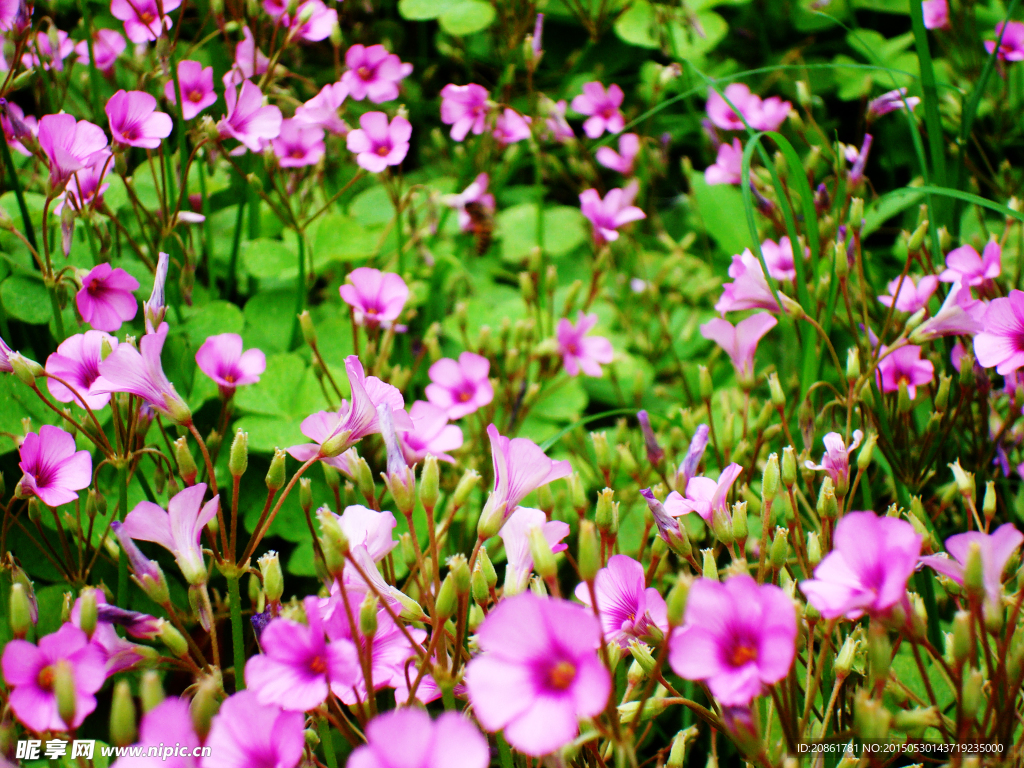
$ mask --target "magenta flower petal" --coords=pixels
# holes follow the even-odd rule
[[[111,332],[119,329],[123,322],[133,319],[137,313],[138,303],[133,292],[139,288],[139,282],[121,268],[113,268],[107,263],[101,263],[92,269],[82,280],[82,287],[76,295],[76,304],[83,319],[99,330]]]
[[[28,433],[19,449],[21,460],[18,467],[24,472],[19,484],[23,492],[33,495],[48,506],[55,507],[78,500],[78,491],[89,486],[92,479],[92,460],[88,450],[76,451],[75,440],[71,435],[58,427],[43,424],[38,433]]]
[[[400,275],[366,267],[359,267],[348,274],[347,281],[339,289],[341,297],[354,311],[356,324],[374,326],[379,324],[389,327],[400,315],[409,296],[409,288]]]
[[[217,384],[222,393],[230,394],[239,386],[257,383],[266,368],[266,356],[260,349],[251,349],[243,352],[242,338],[237,334],[227,333],[208,337],[196,354],[195,359],[200,369]]]
[[[303,732],[305,716],[300,712],[288,712],[273,704],[260,704],[254,691],[245,690],[231,696],[222,704],[218,713],[213,719],[210,732],[205,745],[211,748],[211,753],[202,759],[201,768],[252,768],[256,766],[271,768],[295,768],[301,760],[305,743]]]
[[[489,379],[490,362],[484,357],[474,353],[462,352],[457,361],[450,358],[443,358],[432,364],[428,372],[431,382],[425,389],[428,400],[437,407],[445,410],[450,419],[462,418],[491,403],[495,394]]]

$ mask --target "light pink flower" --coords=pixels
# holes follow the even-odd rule
[[[178,8],[182,0],[164,0],[158,5],[157,0],[111,0],[111,12],[114,17],[124,22],[126,36],[134,43],[143,43],[147,41],[155,41],[164,31],[172,27],[172,20],[166,15],[161,17],[160,11],[166,14]]]
[[[75,43],[64,30],[56,30],[56,34],[58,47],[56,51],[53,50],[49,34],[45,32],[38,32],[33,40],[28,43],[28,51],[22,56],[22,62],[25,67],[41,67],[45,70],[63,71],[63,60],[75,52]]]
[[[97,410],[106,406],[110,399],[110,393],[94,393],[91,386],[99,377],[99,365],[102,359],[102,349],[105,341],[114,350],[118,344],[117,339],[102,331],[90,330],[84,333],[71,336],[59,345],[56,352],[49,355],[45,366],[47,373],[58,377],[69,384],[75,391],[52,378],[47,378],[47,388],[56,401],[82,406],[83,400],[90,409]]]
[[[360,267],[349,273],[345,283],[339,287],[340,297],[353,309],[356,324],[372,327],[379,325],[389,327],[400,315],[409,296],[409,288],[400,275],[367,267]]]
[[[490,753],[487,741],[472,722],[458,712],[444,712],[434,722],[426,711],[416,708],[403,708],[380,714],[366,726],[367,743],[354,750],[347,761],[347,768],[487,768],[490,762]]]
[[[133,292],[139,288],[139,282],[121,268],[112,268],[109,263],[104,262],[93,268],[82,280],[82,288],[76,293],[76,304],[84,321],[91,324],[96,329],[110,332],[118,330],[123,323],[133,319],[137,313],[138,303]]]
[[[791,241],[787,236],[783,236],[777,243],[769,238],[763,241],[761,247],[763,256],[770,276],[777,280],[786,280],[791,281],[795,280],[797,274],[793,249]],[[805,247],[804,258],[806,259],[809,254],[809,249]]]
[[[934,367],[931,361],[921,359],[921,346],[908,345],[897,349],[888,355],[884,347],[878,366],[878,383],[883,392],[897,392],[904,381],[907,385],[908,393],[912,399],[916,397],[916,387],[932,382],[934,374]]]
[[[715,318],[700,326],[701,335],[706,339],[712,340],[728,354],[734,366],[739,380],[743,383],[753,383],[754,371],[754,358],[758,344],[762,337],[777,324],[776,318],[766,312],[760,312],[745,319],[734,326],[725,319]]]
[[[0,98],[0,123],[10,148],[27,157],[32,155],[31,151],[24,146],[22,140],[38,136],[38,120],[32,115],[26,116],[20,105]]]
[[[388,167],[401,164],[408,152],[412,127],[408,120],[398,115],[389,122],[386,114],[382,112],[367,112],[360,117],[360,128],[349,132],[346,139],[348,150],[357,154],[356,160],[359,166],[372,173],[379,173]]]
[[[225,700],[211,722],[211,730],[204,746],[210,747],[210,754],[202,758],[201,768],[294,768],[301,760],[305,743],[303,713],[284,711],[274,704],[260,704],[255,691],[243,690]]]
[[[618,144],[619,148],[618,152],[607,146],[599,147],[595,155],[597,162],[610,169],[625,175],[631,175],[633,172],[635,159],[639,153],[641,144],[639,136],[633,132],[620,135]]]
[[[985,303],[972,297],[970,288],[957,281],[952,284],[945,300],[937,313],[917,327],[911,334],[911,340],[915,342],[931,340],[939,337],[955,335],[973,335],[985,329],[983,320],[987,307]]]
[[[291,27],[291,35],[292,39],[298,38],[307,42],[317,42],[327,39],[338,25],[338,18],[336,9],[329,8],[320,0],[306,0],[298,6],[294,19],[289,20],[285,17],[287,25]]]
[[[888,295],[879,296],[877,301],[890,308],[895,300],[895,308],[902,312],[913,313],[926,306],[937,287],[939,278],[933,275],[929,275],[919,278],[916,282],[912,277],[896,278],[889,282],[887,287]]]
[[[1010,291],[1010,296],[997,298],[990,302],[982,320],[983,330],[974,337],[974,350],[978,363],[984,368],[996,367],[997,372],[1001,375],[1006,375],[1024,366],[1024,292],[1015,289]]]
[[[668,632],[667,611],[665,601],[654,587],[647,588],[642,564],[627,555],[614,555],[609,559],[606,567],[600,569],[595,577],[594,589],[599,617],[606,642],[617,644],[626,649],[633,640],[655,644],[661,640],[656,637],[657,632],[664,634]],[[592,606],[591,592],[585,582],[576,586],[575,597],[588,606]]]
[[[389,53],[383,45],[364,46],[356,43],[348,49],[345,56],[345,62],[348,69],[343,75],[340,82],[346,87],[351,98],[358,101],[368,98],[375,105],[398,98],[399,92],[399,82],[411,73],[413,69],[412,64],[402,62],[397,55]]]
[[[270,141],[281,168],[293,168],[314,165],[323,158],[326,150],[324,142],[324,129],[309,125],[294,119],[286,119],[282,122],[279,135]]]
[[[460,86],[448,84],[441,91],[442,102],[441,107],[441,123],[452,125],[451,139],[462,142],[470,131],[476,136],[483,132],[490,107],[488,103],[489,93],[482,86],[475,84]]]
[[[162,139],[170,135],[174,123],[168,114],[156,111],[156,99],[149,94],[141,91],[130,91],[118,90],[108,101],[105,108],[114,141],[123,145],[142,147],[152,149],[159,147]]]
[[[183,120],[191,120],[208,107],[215,103],[217,98],[214,88],[212,67],[203,67],[200,62],[189,60],[183,60],[178,63],[178,81],[183,98],[182,104]],[[177,103],[174,87],[173,78],[165,84],[165,96],[170,103]]]
[[[336,82],[324,86],[317,95],[300,106],[295,111],[294,120],[299,123],[319,127],[335,135],[345,135],[349,130],[347,124],[338,116],[338,111],[348,95],[348,88],[341,82]]]
[[[445,410],[450,419],[459,419],[492,402],[494,391],[488,377],[490,365],[488,358],[469,352],[462,352],[457,361],[450,358],[443,358],[432,364],[428,372],[431,383],[426,386],[425,391],[428,400],[434,405]]]
[[[677,517],[690,512],[696,512],[708,525],[712,524],[713,516],[715,512],[728,516],[728,497],[731,487],[742,472],[742,466],[736,463],[730,463],[721,473],[717,481],[703,476],[696,476],[689,479],[685,488],[685,497],[675,490],[670,493],[663,504],[669,516]]]
[[[897,110],[906,109],[912,111],[921,100],[917,97],[907,97],[907,88],[899,88],[885,93],[868,103],[867,120],[871,120]]]
[[[109,154],[106,136],[101,128],[86,121],[77,121],[73,116],[61,113],[43,116],[39,122],[38,140],[40,147],[47,156],[51,185],[57,187],[64,182],[75,172],[99,162]]]
[[[541,756],[555,751],[573,740],[578,732],[578,719],[596,716],[604,708],[611,690],[610,676],[596,654],[602,634],[597,620],[583,608],[563,600],[539,598],[529,591],[500,602],[484,621],[476,637],[482,653],[469,662],[466,674],[466,684],[471,704],[480,723],[489,731],[503,730],[506,740],[519,751],[532,756]]]
[[[570,534],[570,528],[567,523],[555,520],[548,521],[543,511],[520,506],[505,522],[499,533],[504,545],[507,561],[504,586],[504,596],[507,597],[522,592],[528,585],[534,564],[529,541],[529,533],[532,528],[540,528],[553,554],[566,550],[568,546],[561,541]]]
[[[91,484],[92,460],[88,450],[76,451],[75,439],[64,430],[50,425],[42,425],[37,433],[29,432],[19,448],[20,461],[18,466],[24,474],[19,482],[22,493],[35,496],[44,504],[53,508],[78,500],[78,492]]]
[[[545,122],[544,138],[550,138],[560,143],[567,143],[575,138],[574,131],[566,119],[567,101],[563,99],[556,102],[548,102],[548,115]]]
[[[196,362],[199,368],[217,384],[222,394],[229,397],[237,386],[257,383],[266,368],[266,356],[261,350],[254,348],[244,351],[242,339],[238,334],[226,333],[208,337],[195,355]]]
[[[964,285],[973,287],[982,285],[1001,274],[1001,249],[998,242],[991,239],[986,245],[981,256],[971,245],[965,245],[955,249],[946,255],[946,269],[938,276],[942,282],[960,282]]]
[[[705,169],[705,182],[709,185],[726,184],[739,185],[742,179],[742,164],[743,148],[738,138],[734,138],[731,144],[725,143],[720,144],[717,151],[716,160],[714,164]]]
[[[398,435],[404,457],[409,466],[419,463],[429,454],[441,461],[455,463],[455,459],[446,452],[460,448],[464,441],[463,433],[460,427],[448,423],[449,415],[445,409],[426,401],[418,400],[411,407],[409,413],[414,425],[412,430],[399,432]]]
[[[618,239],[619,235],[618,229],[628,223],[646,218],[646,214],[639,208],[632,205],[638,191],[639,186],[635,179],[624,188],[610,189],[603,199],[595,189],[589,189],[579,194],[582,214],[591,222],[595,243],[600,246]]]
[[[474,218],[466,208],[473,203],[482,208],[486,214],[493,215],[495,208],[495,199],[493,195],[487,192],[490,177],[485,173],[481,173],[474,180],[461,194],[449,196],[446,200],[449,205],[458,211],[458,222],[462,232],[472,232],[474,228]]]
[[[940,29],[949,27],[949,11],[948,0],[923,0],[922,4],[923,18],[925,29]]]
[[[13,373],[13,367],[10,361],[10,357],[13,353],[9,346],[0,337],[0,372],[9,373]]]
[[[377,563],[384,559],[398,544],[393,533],[398,523],[390,511],[375,511],[361,505],[348,505],[340,516],[326,510],[337,519],[352,548],[363,547],[373,563]]]
[[[790,102],[782,100],[778,97],[771,97],[765,100],[752,93],[747,85],[740,83],[733,83],[724,88],[724,97],[713,89],[709,91],[706,109],[708,116],[714,125],[724,130],[744,130],[745,126],[740,114],[754,130],[777,130],[788,116],[792,106]],[[739,111],[739,115],[729,106],[729,102]]]
[[[825,435],[823,439],[825,450],[820,464],[816,465],[811,461],[804,462],[807,468],[818,471],[826,471],[831,478],[836,492],[840,497],[845,496],[849,486],[850,467],[849,462],[849,454],[859,446],[863,437],[862,431],[858,429],[853,432],[851,444],[847,447],[841,435],[836,432],[831,432]]]
[[[500,510],[502,522],[508,519],[525,497],[541,486],[569,475],[572,470],[568,460],[556,461],[549,459],[541,448],[528,438],[508,438],[499,434],[494,424],[490,424],[487,429],[491,447],[494,481],[494,488],[480,517],[485,518],[490,514],[497,514]]]
[[[24,22],[28,21],[26,12],[27,10],[24,0],[0,0],[0,30],[6,31],[10,31],[22,26]]]
[[[977,531],[971,531],[952,536],[946,540],[946,553],[921,557],[919,561],[963,586],[966,567],[972,545],[977,545],[980,551],[983,575],[983,580],[987,601],[995,607],[1000,606],[1003,572],[1009,560],[1024,540],[1024,535],[1011,523],[1005,523],[990,534]]]
[[[269,68],[269,57],[257,48],[253,34],[247,25],[242,28],[243,39],[237,43],[235,51],[235,62],[233,67],[223,76],[222,80],[227,90],[235,88],[245,80],[264,74]]]
[[[529,138],[531,134],[529,126],[533,123],[531,117],[522,115],[510,108],[506,108],[496,119],[491,133],[499,145],[503,147]]]
[[[96,67],[105,74],[111,73],[115,62],[120,55],[126,49],[127,44],[123,36],[114,30],[108,29],[97,29],[93,36],[93,52],[96,58]],[[88,41],[83,40],[75,45],[75,51],[80,61],[88,65],[90,61]]]
[[[572,100],[571,106],[574,111],[589,116],[583,127],[587,136],[592,139],[599,138],[606,130],[613,134],[621,132],[625,124],[625,119],[620,108],[624,98],[623,91],[617,84],[613,84],[606,90],[600,82],[595,81],[583,84],[583,93]]]
[[[715,306],[715,310],[723,314],[729,312],[750,309],[765,309],[775,312],[780,311],[780,307],[773,296],[759,261],[748,248],[742,254],[733,256],[728,272],[733,281],[724,285],[722,294]]]
[[[246,79],[238,92],[229,87],[224,93],[228,112],[217,124],[221,138],[235,138],[253,152],[259,152],[267,142],[279,135],[283,119],[280,109],[274,105],[263,106],[264,97],[258,86]]]
[[[997,38],[1002,34],[1002,38],[999,47],[997,58],[1002,61],[1013,62],[1024,60],[1024,23],[1016,21],[1008,21],[1005,25],[1005,32],[1003,22],[996,23],[995,34]],[[985,50],[990,54],[995,50],[996,41],[985,41]]]
[[[674,671],[685,679],[706,681],[712,693],[725,706],[747,706],[769,686],[786,678],[794,659],[797,634],[796,612],[792,601],[781,588],[770,584],[758,585],[749,575],[739,574],[721,583],[715,580],[702,578],[693,583],[688,594],[684,624],[672,634],[669,643],[669,661]]]
[[[595,326],[598,320],[596,313],[586,314],[580,311],[575,325],[567,318],[560,319],[557,328],[556,335],[565,370],[568,375],[574,377],[582,371],[586,376],[599,377],[603,375],[601,364],[610,364],[614,358],[614,351],[611,343],[607,338],[599,336],[587,336],[588,332]]]
[[[180,698],[173,697],[165,700],[143,715],[139,731],[139,739],[137,743],[142,749],[138,756],[125,756],[113,763],[112,768],[198,768],[200,759],[191,757],[193,750],[201,744],[195,732],[188,701]],[[166,759],[162,755],[160,745],[181,746],[178,757],[170,756]],[[148,752],[151,748],[156,750],[155,754]],[[179,756],[185,752],[187,757]]]

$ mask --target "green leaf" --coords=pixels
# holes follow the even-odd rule
[[[569,422],[577,420],[586,407],[588,400],[586,392],[579,378],[573,378],[561,386],[550,386],[547,392],[542,392],[538,400],[531,410],[531,414],[537,418],[546,421],[560,423]]]
[[[353,201],[349,209],[349,213],[360,225],[367,226],[385,224],[391,221],[394,217],[395,210],[384,186],[378,185],[361,192]]]
[[[691,184],[696,200],[698,212],[708,233],[728,255],[739,254],[745,249],[754,246],[749,233],[741,224],[744,219],[744,210],[742,196],[739,190],[730,185],[706,185],[703,174],[696,173],[691,176]]]
[[[260,238],[245,242],[242,246],[242,258],[247,272],[253,277],[260,279],[283,279],[294,278],[298,273],[297,253],[294,247],[284,241],[265,238]]]
[[[496,15],[495,11],[492,5],[482,0],[461,0],[440,14],[439,23],[442,29],[449,34],[459,36],[472,34],[483,30],[492,24]]]
[[[398,10],[400,15],[405,19],[412,21],[423,21],[436,19],[448,4],[441,0],[400,0],[398,4]]]
[[[240,388],[236,395],[236,406],[243,412],[281,418],[292,421],[296,424],[312,412],[325,408],[327,404],[311,369],[303,357],[295,353],[280,353],[268,356],[266,369],[258,383],[248,387]]]
[[[301,434],[300,421],[296,419],[259,415],[247,415],[238,420],[234,426],[248,433],[248,443],[250,451],[258,453],[271,453],[277,448],[285,448],[309,441]]]
[[[245,327],[242,333],[246,347],[258,347],[266,353],[288,351],[295,314],[295,292],[291,290],[274,290],[262,291],[247,301],[243,310]]]
[[[536,229],[537,222],[536,205],[532,203],[524,203],[510,208],[499,214],[497,222],[497,236],[502,239],[501,251],[503,259],[513,261],[526,258],[537,244]],[[566,206],[557,206],[544,210],[544,248],[546,253],[555,257],[564,256],[587,241],[587,231],[583,216],[578,208]]]
[[[0,298],[7,313],[13,317],[34,324],[46,324],[53,313],[49,294],[41,279],[33,275],[19,274],[8,277],[0,286]]]
[[[206,304],[185,323],[184,329],[190,343],[197,348],[210,336],[225,333],[240,333],[244,325],[243,312],[235,305],[226,301],[215,300]]]
[[[724,38],[728,30],[728,26],[722,17],[715,13],[698,8],[697,19],[704,34],[698,34],[693,24],[679,20],[663,20],[674,11],[646,0],[639,0],[618,18],[614,26],[615,32],[624,42],[641,47],[652,49],[664,48],[672,51],[673,56],[680,59],[695,58],[712,49]],[[717,3],[713,1],[700,4],[702,8],[709,8]]]
[[[314,267],[318,267],[329,261],[348,261],[368,259],[376,253],[381,236],[379,231],[371,231],[351,217],[337,214],[323,216],[311,236],[309,250],[312,256]],[[386,204],[390,207],[390,201]]]

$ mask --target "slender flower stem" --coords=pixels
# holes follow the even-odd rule
[[[127,608],[128,588],[128,557],[122,549],[118,561],[117,603],[119,607]],[[118,518],[122,523],[127,513],[128,481],[128,462],[124,461],[118,468],[118,489],[119,495]]]
[[[243,625],[241,613],[241,606],[239,584],[239,573],[237,567],[227,575],[227,579],[229,591],[230,613],[232,632],[233,657],[236,692],[245,688],[244,670],[245,660],[243,637]]]
[[[5,132],[0,140],[0,151],[2,151],[4,163],[7,169],[8,181],[15,194],[26,236],[33,249],[38,249],[33,226],[25,200],[20,180],[12,158]],[[12,66],[11,73],[16,69]],[[44,219],[43,226],[47,224]]]
[[[323,745],[328,768],[338,768],[338,763],[334,748],[331,729],[329,724],[326,718],[319,720],[317,728],[320,740]]]

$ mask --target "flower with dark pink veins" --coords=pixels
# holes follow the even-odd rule
[[[639,189],[639,186],[635,179],[624,188],[610,189],[603,199],[595,189],[587,189],[579,195],[582,214],[592,223],[594,242],[599,246],[619,239],[618,229],[628,223],[646,218],[644,211],[632,204]]]
[[[777,313],[781,308],[772,293],[759,260],[753,255],[749,249],[745,249],[742,254],[733,256],[728,272],[733,281],[723,285],[723,292],[715,306],[715,310],[723,314],[733,311],[752,309],[765,309]],[[792,301],[779,292],[779,297],[785,305]]]
[[[470,84],[463,86],[448,84],[441,91],[441,122],[452,126],[450,138],[462,142],[470,131],[475,135],[483,133],[490,108],[488,91],[480,85]]]
[[[949,11],[948,0],[922,0],[923,23],[926,29],[940,29],[949,27]]]
[[[840,519],[835,530],[833,551],[824,558],[814,571],[814,579],[802,581],[799,587],[811,604],[827,619],[842,617],[855,620],[866,613],[873,616],[883,617],[905,597],[907,582],[917,566],[922,540],[908,521],[890,517],[879,517],[872,512],[849,512]]]
[[[97,68],[105,74],[110,74],[117,59],[127,46],[124,36],[114,30],[108,29],[97,29],[93,35],[92,48],[96,61]],[[75,51],[80,61],[87,65],[90,63],[89,42],[85,39],[76,44]]]
[[[603,375],[602,364],[610,364],[614,358],[614,351],[611,343],[607,338],[599,336],[586,336],[598,321],[597,313],[585,314],[579,310],[577,321],[575,325],[567,318],[560,319],[557,328],[556,335],[565,370],[569,376],[575,377],[582,371],[586,376],[599,377]]]
[[[82,408],[83,403],[91,409],[97,410],[106,406],[110,399],[110,393],[94,393],[91,386],[100,376],[99,370],[104,342],[112,349],[116,349],[118,342],[116,338],[102,331],[91,330],[66,338],[47,359],[45,368],[48,375],[47,388],[56,401],[67,403],[73,403]],[[49,377],[58,377],[61,381]]]
[[[596,161],[605,167],[625,175],[631,175],[633,172],[635,160],[640,151],[641,142],[639,136],[633,132],[620,135],[618,143],[619,151],[617,152],[610,147],[606,146],[599,147],[595,154]]]
[[[834,432],[830,432],[824,436],[823,441],[825,448],[821,463],[817,465],[808,460],[804,464],[808,469],[827,472],[831,478],[837,495],[841,497],[845,496],[849,486],[849,477],[850,473],[849,454],[859,446],[863,437],[862,431],[858,429],[853,432],[853,439],[848,447],[845,443],[841,434]]]
[[[615,83],[606,88],[599,82],[595,81],[583,84],[583,92],[572,100],[571,107],[574,111],[590,117],[584,122],[584,131],[589,138],[597,140],[606,130],[613,134],[621,132],[625,124],[625,118],[620,108],[624,98],[623,90]]]
[[[375,327],[379,325],[389,327],[400,315],[409,296],[409,288],[400,275],[367,267],[360,267],[350,272],[339,290],[342,300],[353,309],[355,324],[362,326]]]
[[[228,87],[225,92],[227,114],[216,124],[222,138],[235,138],[253,152],[260,152],[267,142],[279,135],[283,119],[279,107],[271,105],[263,106],[264,98],[259,86],[246,79],[237,93],[234,88]]]
[[[499,603],[483,622],[476,636],[481,653],[469,662],[466,672],[466,685],[470,701],[481,726],[490,731],[504,730],[505,739],[519,751],[531,756],[550,754],[572,741],[578,733],[578,720],[595,716],[604,709],[612,688],[609,674],[596,653],[601,641],[601,630],[597,619],[583,607],[558,599],[543,599],[528,591]]]
[[[373,719],[366,727],[367,743],[354,750],[348,759],[347,768],[486,768],[490,763],[490,753],[487,741],[471,721],[458,712],[444,712],[434,722],[426,711],[416,708],[403,708],[382,713]]]
[[[991,301],[982,319],[983,330],[974,337],[974,350],[978,363],[984,368],[996,367],[997,372],[1001,375],[1006,375],[1024,366],[1024,292],[1015,289],[1010,291],[1009,296],[997,298]]]
[[[716,512],[728,516],[728,505],[727,500],[731,487],[742,471],[742,466],[736,463],[730,463],[721,473],[717,481],[703,476],[690,477],[685,488],[685,496],[673,490],[664,501],[665,510],[673,517],[678,517],[689,512],[696,512],[708,525],[712,524],[713,517]]]
[[[213,68],[208,66],[204,68],[200,62],[191,60],[183,60],[178,62],[178,82],[182,96],[182,115],[184,120],[191,120],[208,107],[215,103],[217,98],[214,88],[213,79]],[[165,96],[169,102],[173,104],[177,103],[173,79],[165,83]]]
[[[253,348],[243,352],[243,343],[240,334],[226,333],[208,337],[195,355],[196,362],[199,368],[217,384],[223,396],[229,397],[238,386],[257,383],[266,368],[266,356],[261,350]]]
[[[38,140],[41,149],[47,155],[51,186],[56,188],[68,180],[73,173],[96,163],[109,155],[108,145],[105,133],[100,127],[86,121],[78,121],[71,115],[61,113],[43,116],[39,121]]]
[[[510,108],[506,108],[495,120],[492,135],[499,145],[503,147],[529,138],[531,134],[530,128],[532,117],[522,115]]]
[[[313,709],[324,703],[332,689],[338,694],[351,687],[360,673],[359,661],[355,646],[350,640],[343,638],[327,641],[317,597],[308,597],[304,599],[306,624],[287,618],[276,618],[267,625],[259,639],[263,652],[248,659],[245,666],[246,687],[255,692],[259,703],[276,705],[287,711],[302,712]]]
[[[111,14],[116,18],[123,21],[126,35],[132,43],[142,43],[155,40],[162,35],[164,30],[172,28],[172,21],[167,14],[180,6],[182,0],[163,0],[159,3],[155,0],[111,0]]]
[[[13,367],[10,361],[10,356],[15,353],[0,337],[0,372],[7,373],[13,373]]]
[[[295,768],[301,760],[305,746],[304,729],[305,719],[303,713],[286,711],[275,704],[261,704],[255,692],[250,690],[243,690],[227,698],[213,718],[205,746],[210,748],[210,753],[201,758],[200,768]]]
[[[324,130],[320,127],[309,125],[294,119],[285,119],[282,123],[279,135],[270,141],[280,168],[294,168],[314,165],[322,159],[326,151],[324,140]]]
[[[895,301],[895,307],[899,312],[913,313],[926,306],[937,287],[939,278],[933,275],[928,275],[920,278],[916,281],[909,276],[894,279],[887,284],[888,295],[878,296],[878,301],[888,307],[892,307]]]
[[[949,252],[946,256],[946,269],[938,276],[942,282],[959,282],[967,286],[980,286],[1000,275],[1001,271],[1001,248],[997,240],[990,240],[986,245],[981,256],[971,245],[964,245]]]
[[[868,103],[867,116],[869,122],[873,119],[898,110],[906,110],[913,111],[920,101],[920,97],[907,97],[907,88],[899,88],[885,93]]]
[[[170,135],[173,125],[171,117],[166,113],[156,111],[156,99],[149,94],[141,91],[129,91],[119,90],[108,100],[105,109],[114,141],[118,144],[153,149],[159,147],[162,139]]]
[[[972,547],[977,547],[981,558],[983,581],[987,602],[996,609],[1000,604],[1003,572],[1009,560],[1024,541],[1024,535],[1011,523],[1005,523],[990,534],[978,531],[970,531],[952,536],[946,540],[946,553],[921,557],[919,561],[963,586],[965,571]]]
[[[727,143],[720,144],[717,151],[716,160],[714,164],[705,169],[705,183],[709,185],[725,184],[738,185],[742,180],[742,162],[743,148],[739,140],[734,138],[731,144]]]
[[[293,119],[298,123],[321,128],[334,135],[346,135],[349,129],[345,121],[341,119],[338,112],[348,95],[348,88],[341,82],[335,82],[324,86],[317,95],[297,108]]]
[[[1009,21],[1005,23],[1001,22],[996,24],[995,35],[998,40],[1001,36],[997,57],[1000,61],[1013,62],[1024,60],[1024,23],[1016,21]],[[996,49],[996,41],[985,41],[985,50],[990,54]]]
[[[534,528],[540,529],[553,554],[567,550],[567,545],[561,542],[571,532],[568,523],[556,520],[548,521],[542,510],[525,507],[519,507],[505,522],[499,533],[504,545],[507,560],[503,595],[507,597],[521,592],[528,586],[534,564],[529,539],[530,530]]]
[[[367,47],[361,44],[354,44],[345,53],[345,63],[348,69],[342,76],[341,83],[346,86],[352,99],[359,101],[367,99],[373,103],[378,104],[398,98],[399,92],[399,82],[413,72],[413,64],[403,63],[397,55],[388,52],[383,45],[374,45]]]
[[[642,564],[627,555],[615,555],[608,559],[608,565],[597,572],[594,585],[598,614],[606,642],[614,643],[626,649],[633,640],[655,644],[659,643],[658,632],[663,636],[669,631],[666,604],[659,592],[654,587],[646,588],[645,574]],[[590,589],[585,582],[576,587],[575,596],[588,607],[593,605]]]
[[[725,706],[746,706],[764,692],[765,687],[777,683],[786,677],[794,660],[797,635],[796,614],[792,599],[780,588],[771,584],[758,585],[749,575],[739,574],[721,582],[703,578],[694,582],[688,593],[684,622],[669,639],[669,661],[673,670],[684,679],[706,682],[712,694]]]
[[[898,348],[889,354],[883,346],[878,366],[877,378],[879,386],[883,392],[899,392],[901,382],[906,384],[910,399],[916,398],[916,388],[931,382],[934,376],[934,367],[931,361],[921,359],[921,346],[909,345]]]
[[[143,715],[139,730],[138,747],[142,748],[138,756],[123,757],[112,764],[111,768],[198,768],[200,759],[191,757],[194,749],[200,746],[200,741],[195,732],[188,700],[172,697],[165,700]],[[180,746],[177,756],[163,757],[159,746],[164,744]],[[155,749],[155,753],[150,752],[151,747]]]
[[[37,433],[31,432],[27,434],[19,448],[20,461],[19,466],[23,474],[18,484],[21,495],[37,497],[42,503],[54,508],[78,500],[78,491],[88,487],[91,482],[92,458],[88,450],[76,451],[75,439],[69,433],[55,426],[42,425]]]
[[[432,364],[428,372],[431,383],[426,386],[425,393],[429,402],[445,410],[449,418],[453,420],[462,418],[491,403],[495,393],[489,380],[490,360],[476,353],[462,352],[457,360],[445,357]]]
[[[464,441],[462,429],[456,425],[449,423],[449,415],[445,409],[427,401],[418,400],[414,402],[409,411],[409,415],[415,425],[412,430],[397,433],[403,454],[408,465],[412,466],[422,461],[429,453],[439,460],[455,464],[455,459],[447,452],[460,448]]]
[[[133,292],[139,288],[138,281],[121,268],[113,268],[105,262],[98,265],[82,278],[82,287],[76,294],[76,304],[83,320],[99,330],[111,332],[119,329],[123,323],[133,319],[137,313],[138,303]]]
[[[741,321],[735,326],[725,319],[715,318],[700,326],[700,333],[705,338],[713,341],[729,355],[740,383],[745,387],[752,385],[754,380],[754,358],[758,344],[762,337],[778,324],[776,318],[766,312],[760,312]]]
[[[360,128],[349,132],[346,139],[346,144],[349,151],[355,153],[357,164],[362,168],[372,173],[383,172],[387,167],[401,164],[408,152],[412,127],[408,120],[399,115],[389,122],[386,114],[382,112],[368,112],[360,116]]]

